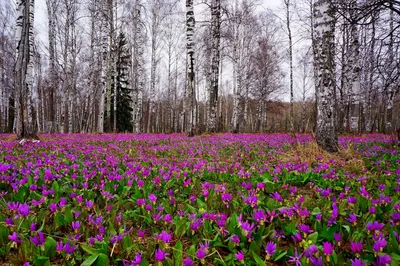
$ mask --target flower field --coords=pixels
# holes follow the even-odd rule
[[[40,143],[25,142],[22,146],[9,135],[0,135],[0,264],[25,265],[256,265],[400,265],[400,149],[386,135],[372,135],[340,138],[341,152],[333,155],[320,151],[307,135],[294,137],[282,134],[262,135],[220,135],[189,138],[183,135],[114,135],[42,135]]]

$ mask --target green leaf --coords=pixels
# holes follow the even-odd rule
[[[99,255],[97,254],[98,255],[93,255],[88,257],[81,265],[82,266],[89,266],[93,264],[97,259]]]
[[[34,264],[36,266],[50,266],[50,264],[49,257],[41,256],[39,256],[35,259]]]
[[[262,259],[254,252],[252,250],[252,253],[253,257],[256,262],[258,266],[266,266],[266,265]]]
[[[110,260],[109,260],[108,256],[102,253],[98,255],[97,259],[93,265],[100,266],[108,266],[110,264]]]
[[[349,234],[350,232],[350,227],[347,225],[343,225],[343,229],[344,227]]]
[[[86,252],[91,255],[98,255],[100,253],[99,250],[95,249],[85,245],[81,245],[81,248]]]
[[[287,251],[282,251],[279,255],[274,258],[274,261],[277,261],[284,257],[287,253]]]
[[[46,239],[44,249],[45,247],[45,255],[46,255],[51,258],[55,257],[56,253],[56,242],[52,237],[48,236]]]
[[[175,265],[179,266],[182,265],[182,258],[183,254],[182,252],[183,246],[181,241],[180,240],[176,243],[175,248],[173,254],[174,261],[174,265]]]
[[[307,240],[311,240],[313,244],[316,244],[317,242],[318,236],[318,232],[315,232],[311,234],[307,237]]]

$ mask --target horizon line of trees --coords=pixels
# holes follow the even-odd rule
[[[337,133],[374,132],[391,133],[400,128],[399,33],[400,4],[396,1],[384,0],[283,0],[279,11],[259,11],[259,0],[210,0],[196,3],[192,0],[186,0],[184,7],[178,0],[125,1],[121,0],[46,0],[47,16],[47,37],[43,38],[44,32],[34,32],[34,0],[19,0],[14,8],[12,0],[0,5],[0,132],[16,132],[18,137],[36,137],[37,132],[112,132],[157,133],[185,132],[190,136],[206,132],[316,132],[319,145],[336,147]],[[290,105],[282,101],[282,94],[290,94]]]

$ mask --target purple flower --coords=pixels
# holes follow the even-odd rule
[[[207,254],[205,250],[201,248],[197,250],[196,254],[197,258],[201,260],[205,258]]]
[[[18,236],[17,232],[13,232],[12,234],[8,236],[8,239],[16,243],[21,243],[22,241],[22,239],[18,237]]]
[[[353,260],[350,260],[351,266],[366,266],[366,262],[358,258],[357,258]]]
[[[384,255],[379,255],[376,260],[376,262],[372,262],[372,265],[377,266],[387,266],[391,265],[392,261],[391,257],[387,254],[382,254]]]
[[[65,253],[70,255],[71,254],[75,252],[76,248],[69,242],[68,242],[64,245],[63,249]]]
[[[236,235],[232,235],[230,238],[231,241],[237,245],[240,243],[240,238]]]
[[[72,222],[72,228],[76,231],[78,231],[80,227],[80,225],[79,221],[74,221],[76,222]]]
[[[383,238],[382,238],[378,240],[373,244],[373,249],[376,253],[381,252],[383,252],[383,250],[386,246],[387,245],[387,241]]]
[[[30,237],[31,242],[37,246],[42,246],[45,242],[44,234],[42,232],[38,232],[34,237]]]
[[[258,210],[254,210],[253,215],[254,216],[252,216],[255,221],[260,224],[263,225],[266,219],[267,218],[265,213],[264,210],[260,209]]]
[[[19,204],[18,211],[19,214],[23,217],[27,217],[29,215],[30,209],[29,205],[25,203],[23,204]]]
[[[294,256],[290,256],[288,257],[292,260],[288,260],[288,262],[291,262],[296,264],[296,266],[302,266],[302,264],[300,260],[303,254],[301,253],[299,256],[298,253],[297,249],[296,247]]]
[[[355,226],[356,224],[357,218],[355,214],[350,214],[348,218],[344,219],[350,223],[354,224]]]
[[[362,242],[350,242],[350,248],[353,253],[360,254],[362,251],[363,250],[362,246]]]
[[[242,261],[240,262],[244,262],[245,255],[244,254],[242,251],[237,252],[236,254],[234,254],[237,260]]]
[[[164,251],[165,250],[157,249],[155,252],[155,258],[157,261],[161,261],[165,260],[165,259],[169,254]]]
[[[313,230],[311,230],[310,226],[309,226],[305,224],[300,224],[299,223],[298,228],[305,236],[308,234],[313,232]]]
[[[244,233],[244,235],[248,236],[251,231],[253,230],[254,226],[254,225],[252,222],[251,224],[247,221],[243,223],[242,223],[241,227]]]
[[[334,250],[334,246],[329,242],[323,242],[323,250],[324,254],[328,257],[327,258],[328,263],[330,260],[330,254],[331,256]]]
[[[315,244],[311,244],[313,245],[308,246],[305,250],[304,254],[306,258],[310,259],[312,258],[314,253],[318,252],[318,249],[316,245]]]
[[[183,260],[183,265],[186,266],[193,266],[194,264],[194,263],[190,257],[186,257],[184,261]]]
[[[56,251],[60,254],[63,250],[63,243],[64,242],[60,241],[56,243]]]
[[[151,202],[155,203],[157,200],[157,198],[155,194],[149,194],[148,197]]]
[[[265,250],[267,259],[270,259],[276,251],[276,247],[277,247],[276,243],[275,243],[271,241],[266,244],[266,248]]]
[[[341,235],[340,232],[335,232],[334,234],[334,238],[335,240],[338,244],[340,246],[341,239]]]
[[[314,258],[316,257],[311,257],[310,260],[313,265],[314,266],[323,266],[323,261],[322,257]]]
[[[172,239],[172,238],[171,234],[167,233],[166,231],[162,231],[158,236],[157,234],[157,238],[167,244],[169,244]]]

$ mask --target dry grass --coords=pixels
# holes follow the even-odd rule
[[[293,144],[293,148],[281,154],[277,155],[277,160],[284,163],[293,162],[302,163],[306,162],[310,166],[314,166],[320,163],[327,163],[335,165],[340,167],[345,171],[352,173],[358,173],[364,169],[365,167],[364,161],[362,159],[355,149],[351,145],[346,149],[341,149],[336,153],[330,153],[326,151],[319,147],[315,141],[302,144],[299,143],[294,145]]]

